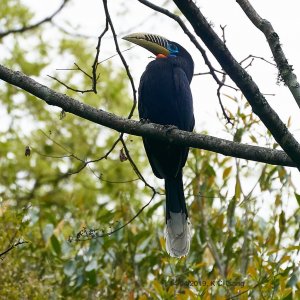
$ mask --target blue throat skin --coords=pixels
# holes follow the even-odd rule
[[[169,57],[176,57],[179,52],[178,48],[173,44],[169,43],[167,44],[167,48],[170,53],[168,56]]]

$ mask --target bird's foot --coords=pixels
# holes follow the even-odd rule
[[[178,129],[178,127],[174,125],[164,125],[164,127],[167,131],[167,133],[169,133],[173,130]]]
[[[152,122],[148,119],[141,118],[140,121],[143,125],[144,124],[150,123]]]

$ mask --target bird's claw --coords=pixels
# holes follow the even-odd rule
[[[171,132],[173,130],[178,129],[178,127],[174,125],[164,125],[164,127],[167,131],[167,133]]]
[[[150,123],[152,122],[148,119],[141,118],[140,121],[143,125],[144,124]]]

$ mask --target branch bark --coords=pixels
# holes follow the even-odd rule
[[[193,27],[195,31],[218,61],[226,73],[227,73],[240,89],[246,97],[254,112],[265,125],[282,148],[294,162],[300,171],[300,145],[290,132],[274,110],[270,106],[256,84],[251,77],[241,66],[235,59],[230,52],[227,47],[214,31],[194,2],[190,0],[186,1],[174,0],[174,2],[180,10],[185,16]]]
[[[262,18],[255,10],[248,0],[236,0],[236,1],[250,20],[259,30],[263,32],[267,40],[277,66],[280,76],[286,85],[289,89],[297,103],[300,109],[300,84],[298,83],[296,75],[293,72],[293,67],[289,64],[281,46],[278,34],[275,31],[271,23],[267,20]]]
[[[277,165],[294,167],[297,165],[283,151],[256,146],[238,143],[206,135],[187,132],[176,129],[171,130],[167,127],[161,125],[150,123],[143,123],[125,118],[119,117],[111,113],[100,110],[78,101],[64,94],[59,93],[45,86],[40,84],[34,80],[20,72],[14,71],[0,65],[0,79],[22,89],[43,100],[48,104],[60,107],[65,111],[96,123],[110,128],[120,132],[140,136],[145,136],[172,143],[216,152],[224,155]]]

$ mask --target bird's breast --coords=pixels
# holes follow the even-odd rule
[[[140,86],[141,88],[139,98],[140,103],[147,115],[147,119],[155,123],[173,125],[177,125],[178,121],[179,108],[177,106],[175,86],[173,74],[172,64],[168,63],[167,59],[161,59],[151,62],[148,66],[142,77]]]

